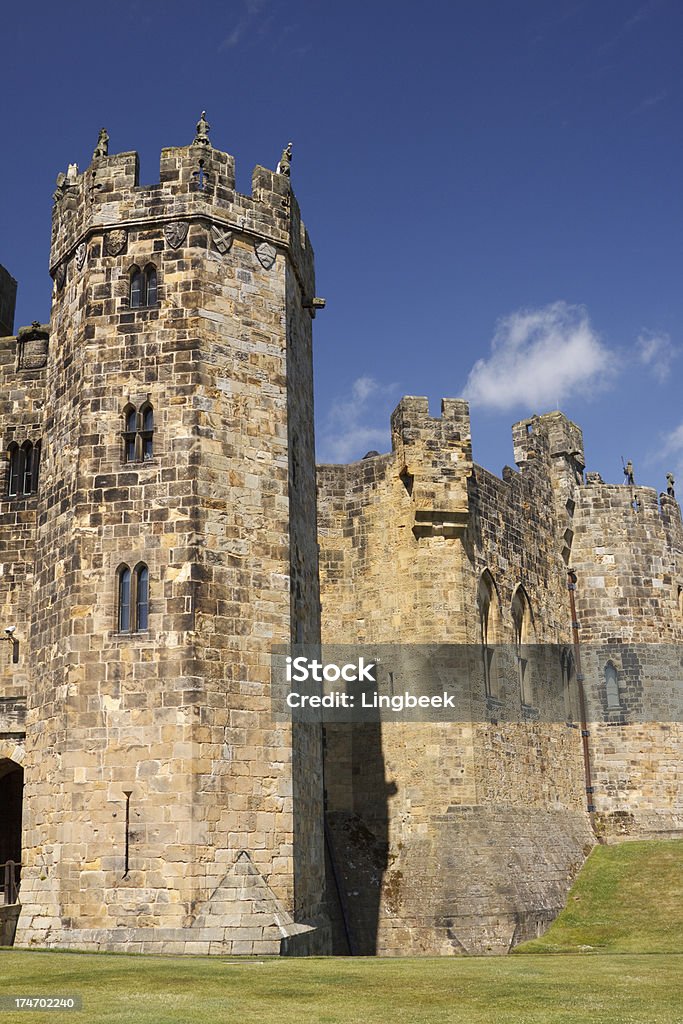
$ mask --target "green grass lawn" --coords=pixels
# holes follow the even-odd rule
[[[527,955],[491,958],[357,959],[345,958],[236,960],[229,957],[191,958],[62,953],[0,949],[0,995],[77,995],[83,999],[83,1011],[0,1012],[0,1020],[40,1024],[63,1021],[114,1024],[212,1024],[255,1021],[259,1024],[479,1024],[683,1024],[683,840],[628,843],[594,849],[573,887],[567,907],[544,937],[517,949]]]
[[[0,1014],[1,1020],[40,1024],[61,1021],[133,1024],[211,1024],[254,1021],[260,1024],[413,1024],[451,1024],[683,1024],[683,955],[536,955],[503,958],[381,959],[286,959],[230,963],[228,958],[184,958],[5,951],[0,954],[0,993],[79,995],[84,999],[82,1012],[13,1012]]]
[[[683,952],[683,840],[655,840],[596,847],[590,855],[571,891],[565,908],[543,937],[519,946],[514,952],[575,952],[589,946],[597,951],[614,952]]]

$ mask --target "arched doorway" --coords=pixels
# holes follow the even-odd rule
[[[23,791],[23,768],[11,759],[0,759],[0,892],[6,901],[8,894],[4,892],[5,872],[4,865],[9,861],[13,861],[18,866],[21,862],[22,805]],[[14,879],[18,884],[18,867]]]

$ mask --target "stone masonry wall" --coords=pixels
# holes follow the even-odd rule
[[[9,451],[12,444],[21,445],[28,441],[35,445],[42,440],[45,393],[45,371],[40,360],[22,362],[22,335],[33,333],[27,328],[20,335],[0,338],[0,427],[3,458],[0,476],[0,631],[15,626],[21,656],[18,664],[13,664],[11,643],[0,643],[0,696],[9,702],[17,698],[25,699],[29,682],[29,665],[28,652],[31,623],[37,496],[33,494],[9,496]]]
[[[683,829],[683,772],[680,755],[683,739],[681,711],[680,645],[683,638],[683,531],[680,508],[674,499],[648,488],[592,482],[581,488],[576,510],[576,530],[572,557],[577,573],[577,611],[585,657],[586,690],[591,720],[591,745],[595,771],[595,800],[598,829],[606,838],[637,837],[677,833]],[[610,661],[617,671],[619,707],[611,708],[607,700],[605,669]]]
[[[522,706],[516,666],[502,665],[496,699],[486,698],[482,666],[472,677],[471,722],[389,723],[326,726],[326,776],[328,819],[352,935],[362,952],[500,952],[547,921],[561,908],[570,881],[593,841],[587,814],[579,732],[566,723],[559,662],[550,677],[535,680],[534,709]],[[480,645],[477,590],[483,572],[490,573],[495,589],[496,645],[514,643],[510,606],[521,585],[532,609],[534,641],[558,643],[569,640],[566,576],[557,545],[549,443],[542,430],[535,442],[535,457],[518,473],[507,469],[501,481],[471,463],[468,409],[464,402],[444,401],[441,419],[429,418],[426,399],[404,399],[393,416],[393,452],[348,466],[318,467],[324,640],[413,644],[429,642]],[[360,877],[344,877],[344,862],[365,865]],[[540,706],[551,723],[534,721]],[[534,862],[533,882],[522,865]]]

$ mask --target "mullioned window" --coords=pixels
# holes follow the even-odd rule
[[[157,271],[154,264],[149,263],[142,269],[135,264],[129,271],[129,305],[131,309],[155,306],[158,300]]]
[[[154,454],[154,411],[151,403],[146,402],[138,409],[130,403],[125,407],[123,413],[124,428],[122,432],[123,442],[123,461],[127,463],[150,461]]]
[[[147,631],[149,624],[149,604],[150,594],[148,565],[140,561],[132,571],[128,565],[122,564],[117,571],[117,630],[121,633],[134,633]]]
[[[9,446],[7,452],[7,462],[8,466],[7,479],[7,497],[25,497],[36,493],[38,489],[38,480],[40,459],[41,441],[34,443],[26,441],[21,445],[13,441]]]

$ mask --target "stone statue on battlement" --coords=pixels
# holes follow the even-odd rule
[[[57,177],[56,182],[56,189],[53,194],[53,201],[56,203],[61,200],[67,188],[65,172],[60,172]]]
[[[209,137],[209,132],[211,127],[206,118],[206,111],[202,111],[200,118],[196,126],[196,135],[192,145],[210,147],[211,145]]]
[[[56,189],[53,195],[53,202],[59,203],[74,185],[78,172],[78,168],[76,164],[69,164],[67,173],[61,172],[58,175],[56,181]]]
[[[92,159],[94,160],[108,156],[108,152],[109,136],[107,131],[105,128],[101,128],[99,134],[96,147],[93,153]]]
[[[277,166],[276,173],[291,177],[292,145],[293,147],[291,140],[284,149],[283,149],[280,160]]]
[[[666,473],[667,487],[667,495],[675,499],[675,481],[674,477],[672,473]]]

